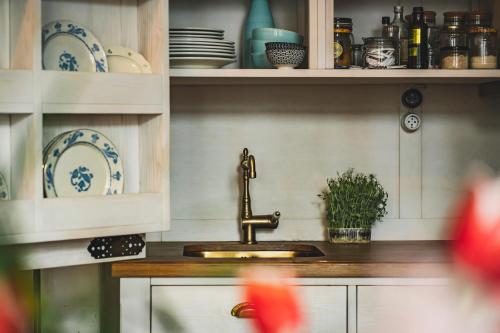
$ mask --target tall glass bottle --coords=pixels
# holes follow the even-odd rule
[[[424,16],[423,7],[414,7],[412,15],[412,21],[409,27],[409,35],[408,58],[408,68],[413,69],[428,69],[428,27],[424,20]]]
[[[408,25],[403,18],[403,14],[404,10],[403,6],[394,6],[394,18],[391,24],[398,27],[399,29],[397,41],[399,45],[400,54],[399,55],[399,65],[408,65]]]
[[[382,37],[391,40],[393,44],[395,52],[394,51],[395,64],[398,65],[400,64],[400,54],[399,31],[399,27],[391,24],[390,21],[390,17],[382,17]]]

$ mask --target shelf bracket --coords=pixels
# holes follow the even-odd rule
[[[140,254],[145,246],[145,242],[140,235],[124,235],[126,236],[105,237],[101,237],[93,239],[88,246],[87,249],[93,258],[97,259],[116,258],[116,257],[133,256]]]

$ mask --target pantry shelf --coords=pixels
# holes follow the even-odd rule
[[[247,85],[256,84],[282,84],[286,85],[301,84],[425,84],[476,84],[500,81],[500,70],[387,70],[362,70],[358,69],[340,70],[320,70],[300,69],[296,70],[232,69],[171,69],[170,74],[172,85],[214,85],[237,84]]]
[[[42,71],[42,86],[43,113],[90,114],[161,114],[163,110],[163,101],[162,74],[132,74],[110,73],[89,73]]]

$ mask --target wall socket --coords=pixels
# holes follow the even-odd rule
[[[419,115],[417,113],[413,112],[409,112],[403,116],[402,121],[402,129],[409,133],[412,133],[418,130],[421,126],[421,119]]]

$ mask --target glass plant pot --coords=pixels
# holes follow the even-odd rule
[[[335,244],[344,243],[369,243],[371,239],[371,228],[328,228],[330,242]]]

